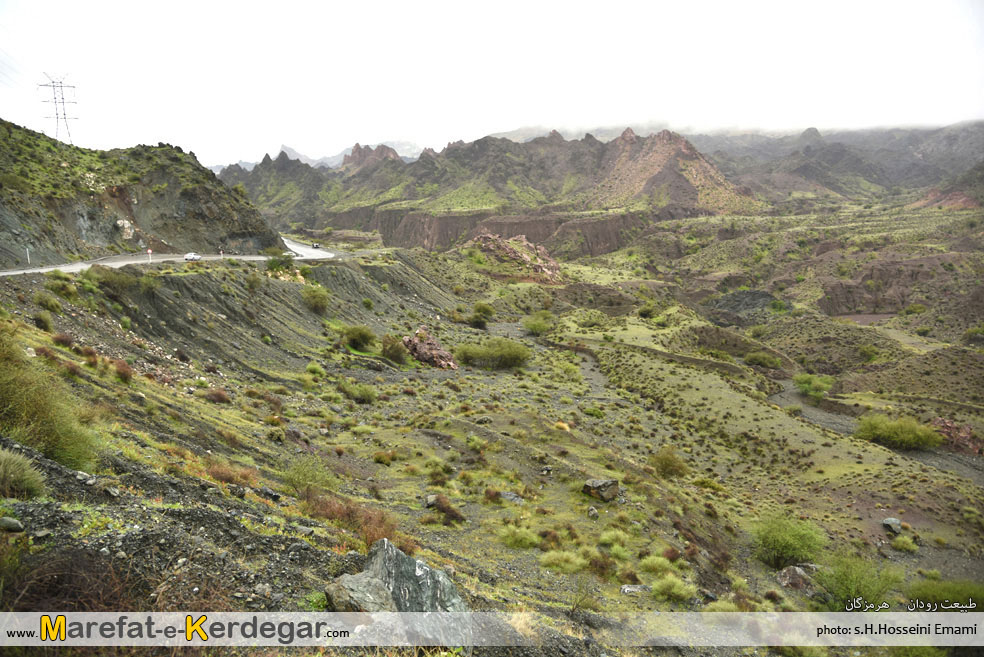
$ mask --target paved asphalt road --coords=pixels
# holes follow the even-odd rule
[[[67,273],[76,273],[84,270],[93,264],[98,264],[109,267],[118,268],[130,264],[142,264],[150,262],[183,261],[185,254],[153,254],[149,260],[147,254],[138,255],[129,254],[117,256],[111,256],[89,261],[68,263],[57,265],[23,269],[4,270],[0,271],[0,276],[8,276],[24,274],[33,274],[49,272],[57,269]],[[321,249],[316,249],[302,243],[286,238],[281,238],[289,250],[295,253],[295,260],[307,260],[328,259],[336,257],[337,253]],[[202,254],[202,260],[217,260],[225,258],[244,260],[262,261],[267,260],[268,256],[258,255],[232,255]]]

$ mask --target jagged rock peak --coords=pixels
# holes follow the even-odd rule
[[[800,140],[813,142],[814,141],[821,141],[823,138],[820,132],[814,127],[811,127],[803,131],[800,136]]]
[[[631,143],[637,140],[638,138],[635,132],[630,128],[632,127],[627,127],[619,137],[617,140]]]
[[[560,142],[566,141],[562,135],[556,130],[551,130],[549,134],[547,135],[547,139],[555,141],[562,141]]]
[[[269,154],[270,153],[266,153],[261,161],[262,166],[263,165],[267,165],[271,164],[273,160]]]
[[[400,156],[394,149],[384,144],[378,145],[375,149],[370,146],[363,147],[357,142],[353,147],[351,153],[344,156],[342,164],[343,167],[350,165],[360,167],[387,159],[399,160]]]
[[[437,155],[436,151],[430,147],[425,147],[422,151],[419,157],[427,156],[432,157],[436,157]]]

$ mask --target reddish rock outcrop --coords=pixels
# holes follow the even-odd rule
[[[392,148],[384,144],[378,145],[375,149],[370,146],[362,146],[356,143],[352,149],[351,153],[344,156],[342,167],[350,167],[359,168],[382,161],[387,159],[400,160],[399,154]]]
[[[507,240],[498,235],[483,233],[478,235],[465,246],[476,246],[487,254],[501,261],[508,261],[519,265],[530,272],[534,277],[547,282],[559,282],[561,278],[559,264],[550,256],[545,247],[531,243],[524,235],[518,235]]]
[[[404,345],[412,356],[418,361],[443,369],[457,370],[458,368],[451,353],[444,349],[436,339],[429,335],[426,326],[421,325],[415,332],[413,337],[405,336],[402,339]]]

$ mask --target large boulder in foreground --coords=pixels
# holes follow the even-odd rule
[[[386,538],[375,542],[369,552],[365,569],[357,575],[343,575],[326,585],[327,611],[348,611],[375,612],[393,611],[408,612],[461,612],[469,610],[447,574],[405,554]]]
[[[420,362],[444,369],[458,370],[458,366],[451,353],[441,347],[439,342],[427,333],[427,327],[422,325],[415,332],[413,337],[403,336],[402,342],[412,356]]]
[[[590,496],[607,502],[616,498],[619,493],[619,481],[611,479],[593,479],[585,482],[582,492]]]

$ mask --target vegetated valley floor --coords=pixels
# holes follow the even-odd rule
[[[276,272],[233,260],[0,280],[4,338],[28,356],[18,366],[42,371],[51,395],[72,408],[97,445],[92,460],[69,468],[31,452],[48,480],[44,496],[3,501],[3,514],[18,517],[27,531],[8,548],[37,573],[70,565],[75,577],[37,585],[13,607],[51,602],[52,608],[321,609],[326,580],[360,568],[368,542],[386,534],[408,552],[450,573],[472,610],[529,610],[539,626],[569,637],[589,636],[591,615],[633,610],[702,609],[715,600],[749,610],[807,610],[824,598],[779,585],[775,569],[755,558],[751,534],[760,519],[776,513],[813,522],[831,539],[830,552],[850,552],[905,574],[885,596],[900,600],[919,581],[980,580],[984,567],[984,474],[980,454],[951,445],[920,453],[894,450],[850,435],[865,411],[948,419],[984,435],[984,357],[972,331],[984,320],[980,213],[849,208],[837,214],[784,217],[701,217],[660,224],[660,236],[607,255],[562,263],[560,280],[546,281],[518,263],[469,245],[442,253],[376,248],[341,261]],[[448,349],[503,336],[529,348],[529,361],[517,368],[439,370],[408,360],[401,365],[381,356],[382,335],[411,336],[421,324]],[[832,386],[813,403],[789,382],[803,372],[833,377]],[[581,492],[585,480],[611,478],[621,482],[620,497],[606,503]],[[881,520],[899,517],[914,549],[896,549]],[[657,585],[670,577],[683,587],[656,594],[621,594],[622,584]],[[344,339],[349,326],[372,329],[378,341],[356,349]],[[479,302],[495,310],[484,330],[467,321]],[[532,336],[523,321],[540,312],[546,328]],[[871,326],[837,316],[880,314]],[[27,577],[22,570],[4,590],[5,596]],[[665,254],[668,240],[681,247],[674,258]],[[427,509],[427,495],[444,497]]]

